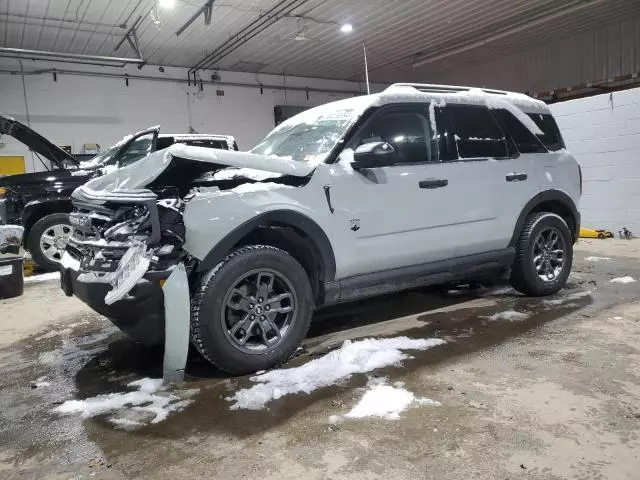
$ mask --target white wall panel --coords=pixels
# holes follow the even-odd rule
[[[246,87],[204,85],[203,91],[187,84],[131,79],[127,88],[123,79],[59,74],[55,83],[51,72],[44,75],[25,76],[25,82],[31,127],[58,145],[70,145],[77,154],[85,143],[99,143],[103,148],[113,144],[127,134],[158,124],[164,133],[187,133],[190,125],[201,133],[229,134],[235,136],[241,149],[250,149],[274,127],[274,105],[315,106],[352,95],[310,91],[308,98],[304,91],[285,91],[265,88],[261,94],[259,87]],[[26,113],[21,75],[0,75],[0,111],[26,122]],[[288,77],[285,85],[357,92],[361,86],[354,82]],[[220,72],[222,79],[227,82],[256,83],[283,85],[284,79],[278,76]],[[9,137],[3,136],[4,146],[0,146],[0,155],[25,155],[28,171],[43,169],[40,163],[33,160],[24,146]],[[168,68],[164,74],[173,78],[186,78],[186,69]],[[131,68],[129,74],[140,74],[137,69]],[[224,97],[216,94],[217,88],[224,91]],[[149,74],[149,67],[141,73]],[[70,68],[59,64],[57,68]]]
[[[640,235],[640,88],[558,103],[550,106],[555,116],[569,149],[581,164],[583,172],[583,196],[580,207],[582,215],[583,226],[593,228],[605,228],[617,232],[623,225],[631,229],[636,235]]]

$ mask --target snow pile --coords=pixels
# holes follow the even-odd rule
[[[403,360],[411,358],[401,350],[424,350],[446,343],[438,338],[423,339],[411,339],[407,337],[397,337],[384,339],[366,339],[358,341],[346,340],[340,348],[298,367],[287,369],[278,369],[250,378],[257,384],[249,388],[240,390],[226,400],[234,402],[230,409],[247,409],[256,410],[264,408],[269,401],[294,393],[304,393],[309,394],[315,390],[332,385],[357,373],[365,373],[391,365],[397,365]]]
[[[590,291],[585,291],[577,292],[564,296],[560,298],[548,300],[542,300],[543,305],[548,307],[561,305],[568,302],[589,296],[593,293],[589,290]],[[568,304],[565,306],[574,305],[576,304]]]
[[[144,378],[127,384],[130,389],[135,387],[136,391],[105,394],[83,400],[70,400],[53,409],[54,412],[65,415],[78,414],[84,419],[106,414],[117,414],[109,418],[110,422],[117,426],[124,428],[152,423],[158,423],[166,419],[171,412],[180,411],[193,402],[188,398],[198,393],[198,389],[181,391],[179,395],[163,389],[163,379]]]
[[[503,286],[505,287],[501,287],[495,288],[489,291],[487,295],[492,296],[514,295],[519,295],[519,294],[514,288],[507,286]]]
[[[24,283],[37,283],[45,281],[59,280],[60,276],[60,272],[51,272],[49,273],[29,276],[24,278]]]
[[[594,256],[590,256],[585,258],[585,261],[595,262],[602,261],[607,261],[612,259],[609,257],[602,257]]]
[[[52,384],[48,381],[46,376],[40,376],[36,381],[32,383],[32,387],[35,388],[42,388],[47,387],[51,385]]]
[[[230,190],[231,191],[240,194],[250,193],[257,192],[261,192],[280,189],[294,188],[294,187],[287,185],[270,182],[264,183],[248,183],[240,185]]]
[[[236,168],[230,167],[217,171],[211,178],[211,180],[218,181],[227,180],[231,180],[238,177],[243,177],[258,181],[260,181],[271,178],[281,177],[283,174],[248,168]]]
[[[400,418],[400,414],[412,406],[427,405],[442,405],[438,402],[427,398],[418,398],[411,392],[407,390],[400,384],[396,384],[393,386],[378,383],[370,385],[358,403],[352,410],[343,416],[347,418],[354,418],[358,419],[368,417],[376,417],[393,420]]]
[[[503,320],[514,321],[518,321],[527,319],[530,315],[526,313],[518,312],[514,310],[506,310],[508,311],[499,312],[494,314],[490,316],[486,316],[482,317],[487,319],[491,321]]]
[[[618,283],[622,284],[633,283],[637,281],[632,277],[630,276],[623,276],[625,277],[620,277],[614,278],[609,282],[614,283]]]

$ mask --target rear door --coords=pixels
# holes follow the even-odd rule
[[[445,107],[445,116],[449,153],[444,164],[449,188],[449,203],[441,206],[451,220],[451,227],[447,235],[455,246],[455,256],[459,257],[506,248],[512,236],[516,221],[525,204],[539,191],[539,185],[530,159],[519,153],[502,128],[494,111],[484,106],[450,104]]]

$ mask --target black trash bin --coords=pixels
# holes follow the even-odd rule
[[[0,258],[0,299],[5,299],[17,297],[23,294],[24,287],[23,264],[23,257],[10,257],[8,258]]]

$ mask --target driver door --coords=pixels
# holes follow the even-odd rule
[[[345,239],[345,256],[341,260],[340,277],[345,277],[427,263],[451,257],[454,253],[454,247],[447,237],[447,225],[455,223],[455,219],[447,218],[440,206],[452,201],[448,188],[440,188],[439,175],[444,179],[443,166],[439,161],[438,136],[433,130],[427,103],[383,106],[363,125],[339,156],[332,181],[331,195],[335,200],[336,227],[349,230],[345,233],[336,231]],[[350,164],[355,150],[360,145],[380,141],[389,143],[396,151],[398,162],[391,166],[363,169],[351,172]]]

